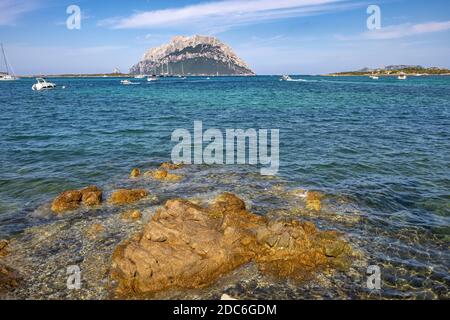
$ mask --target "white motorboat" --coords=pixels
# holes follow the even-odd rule
[[[292,81],[293,79],[288,75],[282,75],[281,79],[279,80],[282,81]]]
[[[10,74],[10,66],[7,60],[3,45],[4,44],[1,44],[1,48],[4,62],[5,63],[6,73],[0,73],[0,81],[11,81],[19,79],[15,76]]]
[[[133,82],[129,81],[131,80],[121,80],[120,82],[124,85],[137,85],[141,83]]]
[[[307,80],[303,79],[294,79],[292,78],[288,75],[283,75],[280,79],[280,81],[284,81],[297,82],[307,82]]]
[[[397,77],[399,81],[400,80],[406,80],[407,78],[407,76],[406,75],[402,73],[403,74],[401,74]]]
[[[156,75],[152,75],[148,77],[147,78],[148,83],[149,82],[153,81],[157,81],[158,79]]]
[[[371,74],[369,77],[374,80],[378,80],[379,78],[380,77],[374,74]]]
[[[37,83],[32,86],[32,90],[36,90],[36,91],[52,89],[56,88],[56,84],[49,82],[44,78],[37,78],[36,77]]]

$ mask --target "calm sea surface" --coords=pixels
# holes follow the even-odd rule
[[[264,215],[267,208],[275,209],[284,205],[259,193],[273,184],[282,184],[287,188],[318,189],[327,195],[325,210],[339,214],[340,220],[318,216],[312,218],[322,227],[339,229],[363,251],[369,263],[383,265],[385,288],[382,294],[388,297],[440,298],[448,297],[450,257],[450,77],[410,77],[404,82],[391,77],[375,80],[359,77],[325,77],[299,76],[304,82],[280,82],[278,77],[260,76],[253,77],[169,78],[153,83],[142,81],[140,85],[123,86],[118,78],[83,78],[49,79],[61,86],[54,91],[38,92],[30,90],[34,80],[27,79],[0,83],[0,237],[17,236],[31,226],[52,223],[52,218],[41,218],[36,213],[61,191],[96,184],[108,191],[120,185],[133,167],[147,167],[169,159],[174,143],[170,141],[172,131],[180,127],[193,131],[193,121],[202,120],[204,128],[280,129],[280,171],[274,182],[259,177],[257,168],[230,166],[204,168],[211,174],[227,177],[233,171],[242,176],[231,184],[217,179],[186,183],[161,191],[163,199],[172,195],[187,196],[231,190],[250,200],[256,211]],[[353,212],[358,212],[358,222],[346,220]],[[306,293],[296,292],[287,297],[309,297]],[[347,291],[361,296],[354,287]]]

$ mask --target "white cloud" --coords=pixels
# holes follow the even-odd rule
[[[108,26],[115,29],[156,28],[166,28],[184,26],[190,27],[194,25],[199,28],[212,30],[220,32],[233,26],[258,22],[268,20],[309,15],[334,11],[355,5],[346,0],[249,0],[245,1],[239,0],[228,0],[222,1],[210,2],[186,6],[181,8],[175,8],[142,12],[136,13],[128,17],[107,19],[99,22],[100,26]]]
[[[34,10],[37,8],[37,2],[33,0],[0,0],[0,26],[9,25],[14,25],[19,18],[24,14]]]
[[[439,32],[450,30],[450,21],[444,21],[442,22],[430,22],[415,24],[408,23],[383,27],[377,30],[369,31],[362,33],[356,36],[347,36],[337,35],[336,39],[345,41],[348,40],[383,40],[396,39],[401,38],[430,33]]]

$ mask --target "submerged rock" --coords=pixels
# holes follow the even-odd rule
[[[145,172],[143,176],[148,177],[161,181],[170,181],[174,182],[178,181],[182,179],[182,176],[180,175],[170,173],[166,170],[162,169],[159,169],[155,170],[150,170]]]
[[[9,267],[1,263],[0,264],[0,294],[3,293],[10,291],[17,287],[18,287],[19,283],[20,283],[21,279],[19,275],[16,271]]]
[[[137,220],[141,219],[142,215],[142,213],[138,210],[130,210],[123,212],[121,215],[122,220]]]
[[[0,257],[3,257],[7,255],[8,253],[7,246],[8,248],[9,243],[10,242],[4,239],[1,239],[0,242]]]
[[[321,209],[321,201],[323,197],[323,194],[317,191],[308,191],[306,195],[306,205],[307,209],[318,211],[322,210]]]
[[[98,237],[105,232],[106,229],[105,228],[102,224],[96,223],[94,223],[88,228],[86,232],[86,236],[91,239],[94,239]]]
[[[133,168],[130,174],[130,178],[135,178],[139,176],[140,176],[141,173],[139,169],[138,168],[134,168],[134,170]]]
[[[117,205],[121,205],[133,203],[138,201],[148,196],[148,191],[143,189],[119,189],[115,191],[114,191],[111,196],[109,200],[112,204]]]
[[[82,204],[88,206],[92,206],[101,204],[102,200],[102,190],[95,186],[90,186],[80,190],[69,190],[64,192],[57,196],[53,201],[51,206],[51,210],[57,214],[78,209]]]
[[[244,201],[232,194],[224,193],[215,199],[209,207],[202,207],[181,199],[168,200],[163,208],[159,209],[142,231],[125,241],[116,248],[112,258],[112,275],[119,283],[118,292],[122,294],[149,293],[172,287],[191,288],[206,286],[222,275],[246,263],[253,261],[257,263],[261,271],[275,275],[302,279],[316,269],[333,265],[334,260],[348,259],[350,247],[333,232],[318,231],[312,223],[302,223],[295,220],[277,221],[267,221],[264,217],[253,214],[246,210]],[[343,243],[343,251],[332,249],[331,244],[338,241]]]
[[[160,165],[160,169],[167,170],[176,170],[181,168],[184,167],[184,164],[182,163],[177,164],[168,162],[165,162]]]

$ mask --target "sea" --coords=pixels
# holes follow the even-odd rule
[[[409,77],[403,81],[391,76],[374,80],[366,77],[291,76],[302,81],[280,81],[280,76],[163,78],[149,83],[143,79],[131,79],[136,85],[122,85],[119,78],[50,78],[58,87],[54,90],[32,92],[33,78],[0,83],[0,238],[8,238],[19,257],[13,261],[19,270],[28,275],[25,287],[12,294],[12,298],[68,298],[93,299],[110,297],[107,272],[96,275],[99,264],[107,268],[113,247],[143,225],[120,222],[118,209],[106,204],[93,212],[82,209],[72,214],[57,216],[51,213],[49,204],[61,191],[95,185],[105,190],[105,196],[119,187],[140,187],[148,189],[153,198],[139,205],[148,220],[156,208],[172,197],[209,199],[226,190],[243,197],[251,212],[271,216],[287,215],[296,219],[313,221],[321,229],[339,230],[360,256],[351,269],[333,274],[322,274],[307,283],[297,283],[287,279],[270,279],[258,273],[254,266],[247,266],[228,275],[210,287],[197,290],[175,290],[158,298],[216,298],[225,293],[237,298],[266,299],[448,299],[450,284],[450,76]],[[170,139],[175,129],[193,131],[194,121],[202,121],[203,129],[279,129],[279,172],[274,176],[262,176],[256,165],[192,165],[180,170],[186,178],[177,183],[127,179],[132,168],[150,169],[171,158],[171,152],[176,143]],[[294,201],[284,195],[298,189],[320,191],[325,195],[321,212],[304,212],[302,198]],[[84,265],[90,285],[77,292],[65,290],[65,266],[70,264]],[[87,243],[82,231],[90,224],[100,221],[108,228],[108,237],[99,243]],[[367,285],[367,266],[378,266],[381,273],[381,288],[374,289]]]

